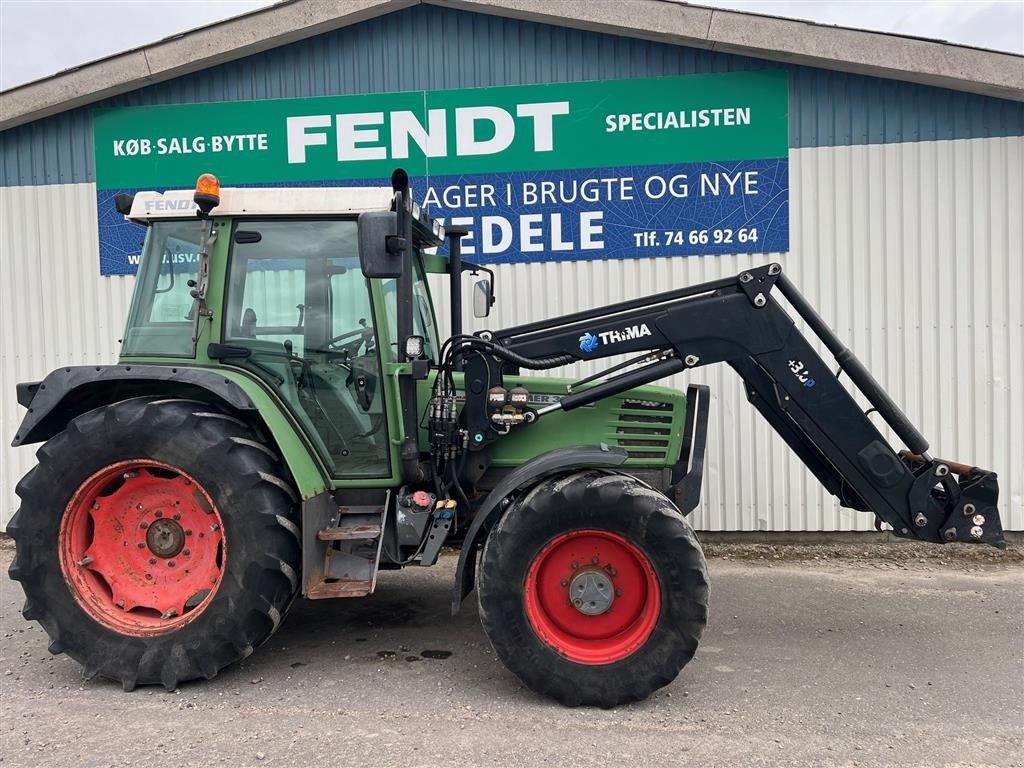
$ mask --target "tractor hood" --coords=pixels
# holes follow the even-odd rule
[[[556,411],[547,414],[532,424],[514,427],[511,432],[491,445],[492,465],[498,467],[517,466],[545,452],[562,447],[602,443],[623,448],[629,453],[628,467],[656,469],[671,467],[679,459],[686,411],[686,397],[681,391],[665,387],[648,385],[566,412]],[[505,388],[523,387],[530,392],[530,406],[536,408],[556,402],[567,393],[574,379],[549,377],[505,376]],[[433,375],[420,383],[419,402],[424,407],[429,399]],[[456,374],[456,387],[462,388],[461,374]],[[426,433],[421,433],[421,444],[429,444]]]

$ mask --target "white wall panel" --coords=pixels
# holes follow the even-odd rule
[[[1001,511],[1008,529],[1024,531],[1024,317],[1019,296],[1024,284],[1024,137],[791,150],[791,251],[785,254],[505,265],[498,268],[498,305],[486,326],[497,328],[725,276],[775,259],[928,437],[936,455],[997,470],[1001,476]],[[38,377],[59,364],[114,360],[132,279],[97,276],[94,186],[84,184],[0,189],[2,220],[0,271],[0,430],[7,444],[22,413],[13,398],[13,383]],[[732,369],[714,365],[670,381],[681,388],[690,380],[711,385],[713,397],[704,497],[693,522],[708,530],[869,530],[872,516],[840,508],[750,406]],[[32,463],[32,449],[0,448],[3,520],[15,509],[14,483]],[[586,363],[569,375],[593,372],[597,367]],[[442,301],[439,322],[448,327]]]
[[[15,401],[15,383],[41,379],[47,372],[62,365],[115,362],[135,277],[103,277],[99,275],[95,184],[0,187],[0,506],[0,521],[4,526],[18,506],[14,490],[18,479],[33,466],[36,446],[10,448],[10,442],[25,412]]]

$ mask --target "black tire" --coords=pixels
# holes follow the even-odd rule
[[[478,583],[478,599],[483,627],[499,658],[529,688],[569,706],[594,705],[605,708],[643,699],[673,680],[694,655],[707,618],[708,581],[704,555],[691,527],[668,498],[630,477],[592,471],[541,481],[508,510],[489,534],[482,555]],[[633,545],[647,558],[660,589],[660,608],[654,628],[641,646],[624,658],[608,663],[577,663],[539,637],[527,614],[525,593],[528,573],[538,555],[549,550],[549,544],[569,532],[589,529],[609,532]]]
[[[50,653],[66,653],[82,665],[87,679],[99,675],[121,682],[126,692],[139,684],[159,684],[172,691],[180,682],[213,677],[224,667],[248,656],[276,630],[299,589],[301,546],[296,520],[298,498],[279,459],[246,423],[198,401],[137,398],[95,409],[72,420],[65,429],[41,446],[36,455],[40,463],[17,484],[21,505],[7,529],[17,545],[9,576],[21,582],[27,598],[22,612],[26,619],[38,621],[50,636]],[[202,612],[182,627],[163,634],[140,636],[115,631],[94,619],[76,601],[60,567],[61,527],[66,508],[80,486],[100,469],[127,460],[152,460],[180,468],[206,491],[223,521],[224,548],[220,581]]]

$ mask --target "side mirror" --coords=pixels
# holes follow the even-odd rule
[[[490,279],[484,278],[475,282],[473,292],[473,298],[474,316],[477,318],[484,318],[489,316],[491,307],[494,302]]]
[[[402,244],[398,235],[397,213],[388,211],[374,211],[360,214],[357,219],[360,264],[364,276],[368,278],[397,278],[402,275],[404,262]]]

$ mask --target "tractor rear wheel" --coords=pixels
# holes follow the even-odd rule
[[[7,528],[17,547],[9,575],[21,582],[27,598],[22,615],[41,624],[51,638],[50,652],[65,652],[84,666],[86,677],[98,675],[120,681],[127,691],[139,684],[160,683],[170,691],[183,681],[213,677],[220,669],[247,656],[274,632],[297,593],[301,550],[296,518],[297,497],[278,458],[244,422],[198,401],[137,398],[102,407],[81,415],[38,450],[39,464],[18,483],[21,506]]]
[[[609,707],[644,698],[673,680],[694,654],[706,621],[708,588],[705,558],[691,527],[666,497],[628,476],[589,471],[539,482],[502,517],[488,536],[481,559],[478,597],[483,627],[500,659],[531,689],[571,706],[590,705]]]

